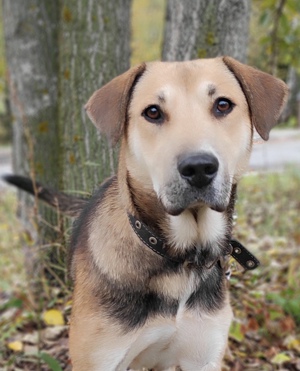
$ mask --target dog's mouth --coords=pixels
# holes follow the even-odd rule
[[[160,198],[160,200],[166,213],[173,216],[177,216],[186,210],[190,210],[202,208],[207,207],[215,211],[219,212],[223,212],[227,209],[229,201],[230,189],[229,187],[223,187],[222,190],[217,190],[215,187],[211,186],[204,189],[195,189],[191,187],[178,187],[174,183],[169,187],[167,187],[164,193]]]
[[[223,212],[227,209],[227,205],[210,205],[206,203],[202,202],[198,202],[193,204],[188,207],[184,208],[183,207],[179,208],[173,207],[164,207],[165,210],[167,214],[174,216],[178,216],[184,212],[186,210],[191,210],[200,208],[205,207],[207,207],[214,211],[222,213]]]

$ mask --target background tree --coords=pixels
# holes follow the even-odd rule
[[[221,55],[229,55],[243,62],[246,62],[248,39],[249,25],[251,6],[250,0],[189,0],[185,1],[175,0],[168,0],[167,5],[164,40],[162,56],[163,60],[185,60],[199,58],[213,57]]]
[[[115,0],[111,1],[97,0],[48,1],[44,0],[3,0],[3,12],[10,97],[12,107],[14,172],[28,176],[56,189],[90,193],[97,184],[106,176],[114,172],[114,154],[112,149],[101,137],[88,119],[82,107],[92,93],[102,85],[129,67],[130,13],[130,0]],[[33,267],[40,267],[44,264],[49,271],[53,272],[53,262],[59,261],[64,256],[57,234],[63,236],[62,224],[55,212],[39,204],[39,212],[33,206],[33,199],[20,192],[20,215],[28,231],[28,235],[33,242],[27,250],[25,255],[28,259],[28,271],[33,272]],[[41,263],[39,251],[36,246],[50,243],[52,247],[46,250],[45,258]],[[36,223],[39,214],[39,229],[37,234]]]
[[[11,117],[13,128],[13,162],[14,172],[18,174],[25,174],[33,179],[37,179],[53,187],[59,187],[59,156],[60,144],[58,140],[58,35],[59,6],[58,1],[36,0],[3,0],[3,16],[6,46],[7,72],[10,97]],[[37,242],[39,234],[40,241],[45,241],[54,230],[50,226],[57,225],[56,213],[45,207],[41,207],[39,211],[40,219],[47,222],[37,231],[34,226],[32,217],[38,215],[34,206],[34,200],[23,192],[19,192],[19,198],[20,202],[19,213],[29,237],[24,241],[27,270],[34,279],[35,272],[41,265],[36,263],[38,252],[33,241]]]
[[[300,64],[299,60],[300,48],[300,2],[297,0],[253,0],[253,14],[251,22],[251,36],[249,46],[249,59],[250,63],[285,80],[289,86],[290,90],[289,98],[285,109],[282,116],[282,121],[288,121],[289,125],[293,126],[297,125],[297,95],[300,90]]]
[[[111,1],[103,0],[72,0],[63,2],[60,32],[60,89],[61,97],[59,103],[60,140],[64,148],[61,158],[63,173],[63,189],[67,191],[79,191],[90,192],[106,177],[114,173],[115,169],[115,159],[114,152],[109,143],[96,130],[87,116],[84,109],[84,105],[92,93],[114,77],[129,68],[130,46],[130,12],[131,0],[115,0]]]

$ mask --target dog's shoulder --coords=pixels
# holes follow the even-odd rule
[[[77,246],[81,245],[82,247],[83,243],[82,242],[87,240],[88,236],[88,226],[96,211],[103,201],[108,190],[114,187],[115,183],[116,185],[117,177],[113,176],[105,180],[86,204],[77,220],[74,221],[70,246],[69,251],[69,262],[71,262],[73,256]]]

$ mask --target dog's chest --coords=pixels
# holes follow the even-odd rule
[[[161,298],[167,299],[170,302],[175,303],[176,309],[172,314],[177,316],[182,310],[197,308],[210,312],[220,308],[223,303],[225,289],[224,280],[224,273],[218,263],[209,268],[197,266],[187,267],[182,267],[179,272],[169,273],[153,278],[150,282],[149,288]]]
[[[141,329],[140,333],[132,347],[134,349],[138,343],[142,346],[142,351],[137,354],[130,364],[130,367],[134,370],[142,369],[142,367],[147,367],[150,369],[168,369],[178,363],[180,359],[188,356],[188,354],[198,354],[197,367],[202,367],[214,358],[214,353],[219,352],[226,342],[226,338],[229,324],[231,320],[231,312],[229,304],[227,302],[219,311],[208,313],[195,308],[190,310],[186,305],[186,300],[189,296],[188,292],[185,298],[182,297],[177,314],[174,318],[155,317],[151,320]]]

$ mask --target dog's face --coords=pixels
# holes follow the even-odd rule
[[[205,204],[217,210],[224,210],[229,202],[232,183],[246,167],[251,145],[251,122],[246,98],[238,82],[222,61],[221,59],[207,60],[206,59],[182,63],[153,63],[147,66],[147,69],[135,86],[128,112],[129,119],[128,128],[128,142],[130,158],[128,160],[129,171],[134,172],[134,178],[143,178],[143,184],[147,184],[149,188],[153,188],[168,214],[177,215],[187,208]]]
[[[206,205],[215,210],[222,211],[227,207],[232,186],[247,167],[252,141],[253,125],[264,139],[268,138],[269,132],[279,115],[286,95],[286,88],[281,81],[229,58],[221,58],[172,63],[156,62],[141,66],[122,75],[95,93],[87,104],[87,110],[93,122],[115,140],[125,132],[126,150],[126,165],[130,174],[137,179],[150,191],[154,191],[168,214],[177,215],[186,209]]]

